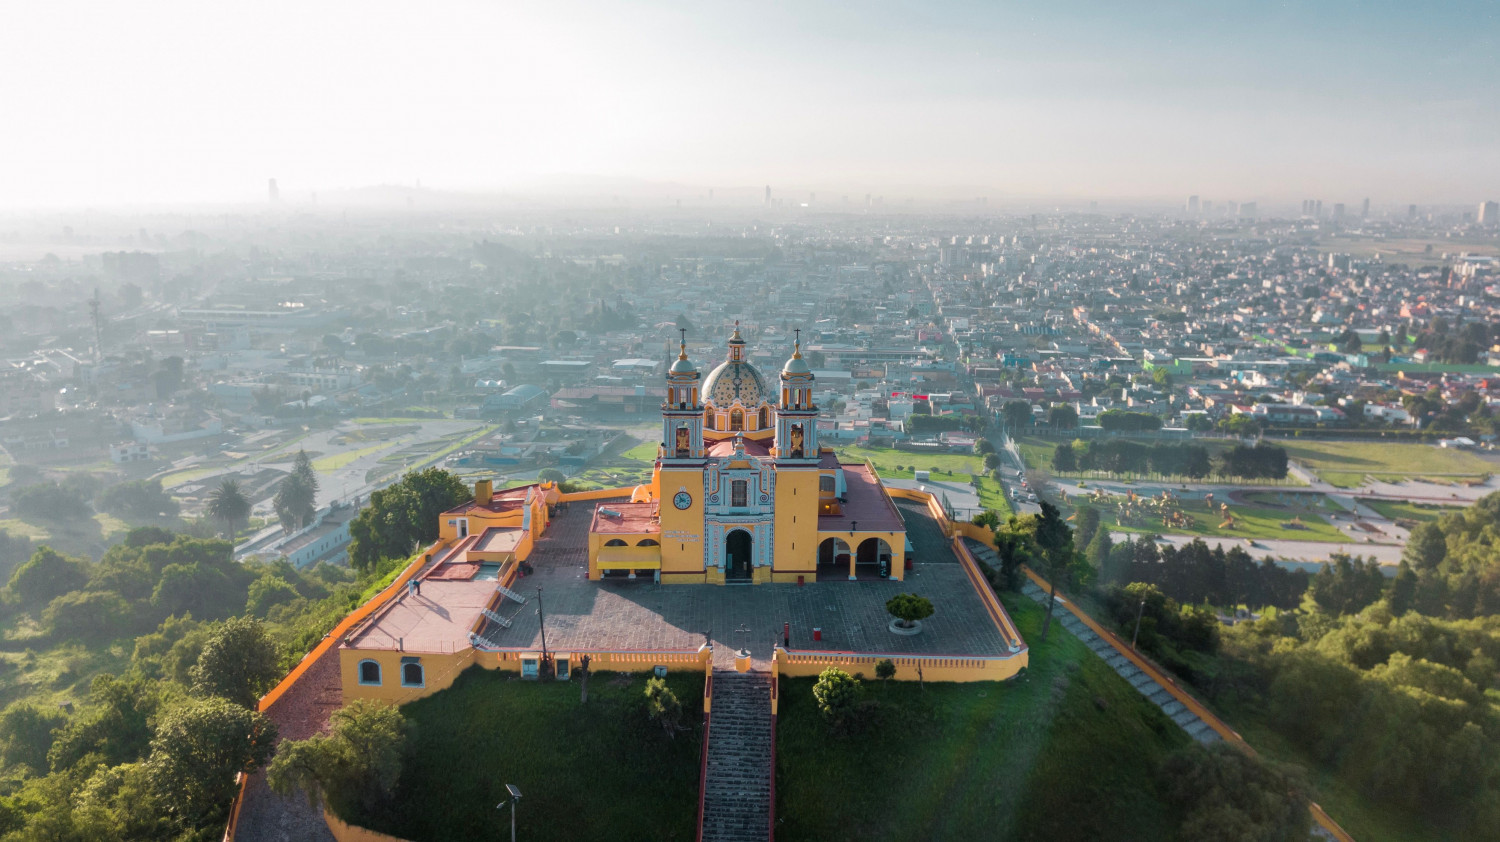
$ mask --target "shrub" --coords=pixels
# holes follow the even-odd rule
[[[681,729],[682,706],[674,691],[669,688],[664,678],[653,678],[647,681],[645,692],[650,718],[662,726],[668,737],[675,737],[675,733]]]
[[[821,673],[813,689],[813,693],[821,715],[834,729],[841,729],[846,726],[857,708],[862,691],[862,685],[857,679],[837,667],[830,667]]]
[[[909,628],[916,622],[931,616],[935,612],[931,600],[909,593],[896,595],[886,603],[886,608],[889,613],[900,621],[902,627]]]
[[[895,676],[896,672],[896,667],[892,659],[881,659],[875,666],[875,673],[877,678],[884,682]]]

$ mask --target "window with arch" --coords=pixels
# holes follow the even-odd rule
[[[421,687],[425,686],[425,681],[424,670],[421,664],[413,661],[402,664],[402,685],[405,687]]]
[[[744,430],[744,414],[742,410],[738,409],[733,409],[730,414],[730,431],[740,432]]]
[[[705,428],[709,430],[717,430],[716,414],[711,411],[705,412]]]
[[[825,475],[820,477],[819,482],[819,487],[820,493],[829,494],[833,494],[836,490],[836,486],[834,477]]]
[[[628,546],[626,541],[617,538],[609,540],[603,545],[607,547]]]
[[[748,505],[748,482],[745,480],[735,480],[731,482],[731,505],[735,507],[744,507]]]
[[[766,429],[771,426],[770,417],[770,412],[769,408],[763,406],[759,412],[759,429]]]
[[[359,663],[358,671],[359,670],[358,678],[359,684],[369,686],[378,686],[382,684],[381,675],[381,668],[378,662],[371,660],[364,660]]]
[[[653,539],[646,538],[640,541],[635,545],[639,547],[651,547],[660,546],[659,542]]]

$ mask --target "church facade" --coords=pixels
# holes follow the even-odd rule
[[[908,548],[904,522],[870,465],[839,462],[833,452],[819,447],[813,373],[796,345],[773,387],[746,357],[746,345],[737,322],[724,361],[705,377],[687,355],[685,338],[666,376],[660,446],[650,482],[636,487],[629,502],[601,503],[595,509],[589,536],[589,578],[651,576],[664,583],[806,583],[821,579],[904,578]]]

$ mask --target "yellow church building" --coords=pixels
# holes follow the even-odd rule
[[[840,463],[832,451],[819,447],[813,373],[796,344],[774,388],[746,357],[746,345],[737,322],[724,361],[704,377],[687,355],[684,333],[678,357],[666,374],[661,443],[650,481],[635,488],[630,501],[598,504],[589,530],[589,578],[654,576],[662,583],[754,584],[811,582],[819,579],[904,578],[908,546],[904,522],[874,471],[866,464]]]

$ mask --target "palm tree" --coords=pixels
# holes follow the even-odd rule
[[[228,537],[232,540],[236,532],[236,525],[243,521],[247,521],[251,510],[251,504],[242,491],[238,482],[231,478],[225,478],[209,496],[207,511],[209,517],[224,522]]]

